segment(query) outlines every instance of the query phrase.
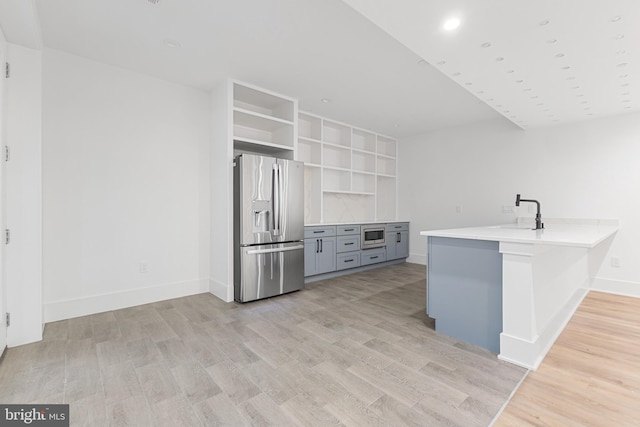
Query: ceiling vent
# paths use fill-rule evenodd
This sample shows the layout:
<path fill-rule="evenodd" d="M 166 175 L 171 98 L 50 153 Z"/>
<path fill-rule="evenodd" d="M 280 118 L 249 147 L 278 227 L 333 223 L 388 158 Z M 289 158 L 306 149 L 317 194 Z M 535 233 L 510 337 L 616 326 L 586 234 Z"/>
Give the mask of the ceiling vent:
<path fill-rule="evenodd" d="M 158 5 L 160 2 L 160 0 L 147 0 L 148 2 L 149 3 L 153 5 Z"/>

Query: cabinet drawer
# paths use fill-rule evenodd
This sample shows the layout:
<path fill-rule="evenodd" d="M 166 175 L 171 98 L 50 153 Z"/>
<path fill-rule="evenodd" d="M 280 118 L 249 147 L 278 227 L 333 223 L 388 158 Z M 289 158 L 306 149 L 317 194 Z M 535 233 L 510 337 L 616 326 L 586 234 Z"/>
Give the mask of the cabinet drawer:
<path fill-rule="evenodd" d="M 409 229 L 409 223 L 404 222 L 406 223 L 390 223 L 386 224 L 386 230 L 387 232 L 394 231 L 408 231 Z"/>
<path fill-rule="evenodd" d="M 386 261 L 386 252 L 384 248 L 382 249 L 374 249 L 366 250 L 361 252 L 361 265 L 367 265 Z"/>
<path fill-rule="evenodd" d="M 337 255 L 337 270 L 340 270 L 352 268 L 360 266 L 361 264 L 360 252 L 356 252 L 354 253 L 345 253 Z"/>
<path fill-rule="evenodd" d="M 346 225 L 342 226 L 338 226 L 337 229 L 337 235 L 360 235 L 360 225 Z"/>
<path fill-rule="evenodd" d="M 349 236 L 339 236 L 337 239 L 337 253 L 356 251 L 360 250 L 360 235 L 351 235 Z"/>
<path fill-rule="evenodd" d="M 336 226 L 314 226 L 312 227 L 305 227 L 304 234 L 304 239 L 311 238 L 317 238 L 331 236 L 336 236 Z"/>

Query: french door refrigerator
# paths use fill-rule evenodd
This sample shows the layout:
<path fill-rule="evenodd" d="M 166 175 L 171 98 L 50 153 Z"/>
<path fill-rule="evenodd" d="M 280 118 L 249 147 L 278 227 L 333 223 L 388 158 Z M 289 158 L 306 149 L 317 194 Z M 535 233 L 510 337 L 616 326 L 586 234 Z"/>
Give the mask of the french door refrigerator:
<path fill-rule="evenodd" d="M 241 154 L 235 158 L 234 167 L 234 299 L 239 302 L 246 302 L 299 290 L 304 287 L 304 166 L 301 162 L 249 154 Z"/>

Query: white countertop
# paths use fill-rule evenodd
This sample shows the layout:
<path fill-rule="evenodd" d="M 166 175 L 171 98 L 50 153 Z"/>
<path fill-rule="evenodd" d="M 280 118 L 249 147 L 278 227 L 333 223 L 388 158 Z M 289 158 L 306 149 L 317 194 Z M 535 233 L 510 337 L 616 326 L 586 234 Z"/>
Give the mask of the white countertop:
<path fill-rule="evenodd" d="M 554 245 L 592 248 L 617 232 L 618 227 L 615 221 L 601 221 L 595 223 L 581 223 L 575 224 L 560 222 L 545 223 L 545 228 L 541 230 L 533 230 L 531 224 L 510 224 L 494 226 L 474 227 L 452 229 L 420 231 L 420 235 L 427 236 L 506 242 Z"/>
<path fill-rule="evenodd" d="M 377 221 L 362 221 L 358 222 L 354 221 L 336 222 L 317 223 L 313 223 L 305 224 L 305 227 L 316 226 L 323 226 L 346 225 L 356 225 L 379 224 L 383 224 L 400 223 L 409 222 L 409 220 L 381 220 Z"/>

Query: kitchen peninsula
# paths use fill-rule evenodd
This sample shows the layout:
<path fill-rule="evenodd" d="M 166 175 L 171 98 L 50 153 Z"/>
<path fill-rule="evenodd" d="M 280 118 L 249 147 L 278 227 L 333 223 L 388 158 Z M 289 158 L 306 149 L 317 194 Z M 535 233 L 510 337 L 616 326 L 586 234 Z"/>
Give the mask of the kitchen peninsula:
<path fill-rule="evenodd" d="M 485 347 L 497 353 L 499 358 L 535 370 L 588 291 L 591 277 L 601 261 L 601 257 L 593 256 L 594 248 L 611 238 L 618 231 L 617 220 L 547 220 L 544 230 L 532 230 L 531 224 L 523 223 L 495 226 L 423 231 L 419 234 L 428 237 L 427 258 L 427 313 L 436 320 L 436 331 Z"/>

